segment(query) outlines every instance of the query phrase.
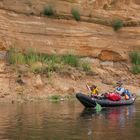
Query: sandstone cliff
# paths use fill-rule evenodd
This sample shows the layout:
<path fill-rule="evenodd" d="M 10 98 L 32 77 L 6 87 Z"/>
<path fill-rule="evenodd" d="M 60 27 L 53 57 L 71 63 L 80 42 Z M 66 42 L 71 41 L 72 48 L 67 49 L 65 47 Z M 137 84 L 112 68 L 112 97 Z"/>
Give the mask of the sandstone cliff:
<path fill-rule="evenodd" d="M 31 47 L 35 49 L 40 52 L 52 54 L 64 54 L 69 53 L 84 57 L 89 57 L 93 65 L 94 70 L 101 76 L 97 77 L 102 79 L 101 82 L 108 78 L 103 76 L 107 75 L 112 82 L 112 78 L 117 77 L 113 80 L 115 80 L 122 75 L 124 76 L 123 79 L 129 83 L 131 83 L 131 79 L 136 86 L 139 86 L 138 80 L 140 76 L 135 76 L 131 74 L 128 70 L 130 66 L 129 59 L 129 52 L 136 49 L 140 50 L 140 14 L 139 16 L 140 8 L 140 0 L 19 0 L 0 0 L 0 54 L 2 69 L 7 66 L 3 66 L 3 62 L 5 55 L 5 51 L 12 46 L 18 47 L 23 49 L 23 50 Z M 122 19 L 126 26 L 116 32 L 113 29 L 109 24 L 115 19 Z M 50 18 L 42 14 L 43 9 L 45 5 L 50 5 L 54 8 L 56 12 L 56 16 Z M 81 21 L 75 21 L 71 15 L 71 8 L 75 8 L 78 9 L 81 15 Z M 2 79 L 8 75 L 2 76 Z M 110 81 L 105 81 L 105 83 L 109 83 Z M 4 73 L 5 69 L 1 72 Z M 117 68 L 121 67 L 122 69 Z"/>
<path fill-rule="evenodd" d="M 48 18 L 39 14 L 42 12 L 45 5 L 53 5 L 58 15 L 66 15 L 71 16 L 71 8 L 76 7 L 80 12 L 82 16 L 87 18 L 90 14 L 92 16 L 88 18 L 91 18 L 104 19 L 109 21 L 113 19 L 120 18 L 124 20 L 137 21 L 139 24 L 139 16 L 140 6 L 138 1 L 134 0 L 83 0 L 71 0 L 67 1 L 61 0 L 54 1 L 44 0 L 37 1 L 27 0 L 20 0 L 22 1 L 15 0 L 11 2 L 10 0 L 5 0 L 0 2 L 0 15 L 1 23 L 0 25 L 1 47 L 9 48 L 9 46 L 13 46 L 26 48 L 29 47 L 33 47 L 40 51 L 50 53 L 56 53 L 60 54 L 65 53 L 72 53 L 83 56 L 98 57 L 104 60 L 114 60 L 112 59 L 121 60 L 126 60 L 128 52 L 133 49 L 138 48 L 140 44 L 139 39 L 140 31 L 140 27 L 126 27 L 117 32 L 113 31 L 112 27 L 104 26 L 104 25 L 85 22 L 77 22 L 71 19 L 70 20 L 62 19 Z M 111 55 L 113 57 L 102 57 L 107 51 L 107 55 Z M 104 9 L 104 4 L 111 8 L 106 10 Z"/>

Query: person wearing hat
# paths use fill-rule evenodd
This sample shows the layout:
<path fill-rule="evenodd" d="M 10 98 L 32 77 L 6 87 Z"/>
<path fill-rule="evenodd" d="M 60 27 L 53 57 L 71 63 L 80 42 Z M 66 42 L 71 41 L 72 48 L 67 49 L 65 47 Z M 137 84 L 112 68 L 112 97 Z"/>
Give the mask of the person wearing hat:
<path fill-rule="evenodd" d="M 132 96 L 132 95 L 128 89 L 125 89 L 122 85 L 124 84 L 120 81 L 119 81 L 115 84 L 117 84 L 116 90 L 116 94 L 117 93 L 124 97 L 125 100 L 127 100 L 131 98 Z"/>
<path fill-rule="evenodd" d="M 117 93 L 121 95 L 122 97 L 125 91 L 125 89 L 122 85 L 124 84 L 120 81 L 119 81 L 115 84 L 117 85 L 115 91 Z"/>

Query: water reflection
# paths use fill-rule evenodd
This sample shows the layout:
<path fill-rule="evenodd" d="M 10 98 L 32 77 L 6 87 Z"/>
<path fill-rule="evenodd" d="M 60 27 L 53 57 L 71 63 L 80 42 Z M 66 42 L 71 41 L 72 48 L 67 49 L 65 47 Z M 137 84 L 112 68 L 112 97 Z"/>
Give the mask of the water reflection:
<path fill-rule="evenodd" d="M 140 127 L 140 112 L 138 109 L 140 105 L 134 106 L 128 106 L 113 108 L 104 108 L 101 112 L 97 112 L 92 109 L 83 109 L 79 102 L 64 102 L 54 103 L 46 102 L 44 103 L 39 103 L 17 104 L 0 104 L 0 111 L 1 109 L 0 118 L 0 140 L 102 140 L 100 139 L 107 140 L 123 140 L 136 139 L 134 140 L 140 139 L 139 133 Z"/>
<path fill-rule="evenodd" d="M 115 140 L 116 139 L 120 140 L 121 139 L 125 140 L 124 139 L 124 137 L 120 137 L 121 135 L 125 135 L 126 139 L 128 140 L 130 135 L 134 136 L 133 135 L 132 131 L 133 127 L 133 122 L 132 122 L 135 116 L 136 110 L 135 105 L 130 106 L 117 107 L 109 108 L 103 108 L 101 112 L 98 112 L 94 109 L 84 109 L 80 114 L 81 121 L 86 120 L 86 123 L 88 123 L 87 135 L 88 133 L 89 138 L 87 139 L 92 140 L 95 138 L 96 140 L 101 139 L 101 137 L 105 140 L 111 139 Z M 127 133 L 128 135 L 128 136 L 126 135 Z M 100 134 L 100 138 L 99 136 Z"/>
<path fill-rule="evenodd" d="M 12 104 L 0 106 L 1 113 L 0 114 L 0 140 L 4 140 L 2 139 L 9 140 L 61 140 L 65 139 L 69 140 L 74 139 L 81 139 L 79 128 L 79 124 L 76 123 L 77 113 L 78 111 L 76 106 L 75 108 L 75 102 L 60 102 L 56 103 L 47 102 L 43 103 L 36 103 L 20 104 L 16 104 L 12 105 Z"/>
<path fill-rule="evenodd" d="M 136 111 L 135 106 L 136 105 L 132 105 L 132 106 L 115 107 L 108 108 L 104 108 L 99 112 L 98 113 L 95 109 L 91 108 L 85 108 L 80 115 L 81 117 L 86 118 L 91 118 L 95 117 L 99 116 L 97 117 L 103 117 L 101 118 L 107 119 L 111 121 L 111 123 L 113 123 L 117 122 L 118 126 L 119 124 L 121 128 L 122 127 L 125 125 L 125 121 L 127 121 L 127 120 L 132 118 L 132 116 L 134 116 Z"/>

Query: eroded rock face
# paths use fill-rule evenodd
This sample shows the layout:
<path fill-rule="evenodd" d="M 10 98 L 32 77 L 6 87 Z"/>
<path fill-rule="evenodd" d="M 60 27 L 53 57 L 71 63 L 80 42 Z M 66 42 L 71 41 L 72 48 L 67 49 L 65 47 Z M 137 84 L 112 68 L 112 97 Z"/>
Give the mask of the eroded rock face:
<path fill-rule="evenodd" d="M 0 2 L 0 50 L 6 49 L 12 46 L 19 47 L 23 49 L 26 49 L 30 47 L 34 48 L 38 51 L 45 53 L 54 54 L 60 54 L 71 53 L 76 55 L 92 57 L 93 58 L 98 58 L 104 61 L 120 61 L 128 59 L 128 53 L 135 48 L 140 49 L 140 40 L 139 42 L 140 34 L 140 27 L 126 27 L 116 32 L 110 27 L 99 24 L 90 23 L 86 22 L 77 22 L 73 20 L 55 19 L 44 17 L 40 15 L 45 5 L 52 5 L 55 9 L 57 14 L 71 16 L 71 8 L 76 7 L 84 18 L 90 18 L 89 15 L 94 18 L 101 19 L 111 20 L 115 18 L 121 18 L 125 20 L 136 20 L 140 19 L 140 15 L 138 14 L 140 10 L 140 2 L 137 0 L 79 0 L 73 0 L 69 1 L 63 0 L 28 0 L 29 1 L 21 0 L 5 0 Z M 107 10 L 105 7 L 106 4 Z"/>
<path fill-rule="evenodd" d="M 40 75 L 38 75 L 34 77 L 34 87 L 36 87 L 38 89 L 42 88 L 44 85 L 43 81 L 42 80 Z"/>
<path fill-rule="evenodd" d="M 121 17 L 129 17 L 133 16 L 135 17 L 139 17 L 138 11 L 140 11 L 140 4 L 139 0 L 19 0 L 3 0 L 5 1 L 0 1 L 0 8 L 3 9 L 11 11 L 14 11 L 20 14 L 21 13 L 27 14 L 28 15 L 33 14 L 39 15 L 41 14 L 44 7 L 44 6 L 49 5 L 51 5 L 55 10 L 57 14 L 71 14 L 71 8 L 75 8 L 79 10 L 80 14 L 85 16 L 89 16 L 89 15 L 97 17 L 106 17 L 111 18 L 116 16 Z"/>
<path fill-rule="evenodd" d="M 5 62 L 4 61 L 0 61 L 0 73 L 5 73 Z"/>
<path fill-rule="evenodd" d="M 117 53 L 121 55 L 123 60 L 128 57 L 128 52 L 135 47 L 136 45 L 138 49 L 140 45 L 139 37 L 140 33 L 140 27 L 130 28 L 129 27 L 122 29 L 118 32 L 114 32 L 112 28 L 106 26 L 94 24 L 89 23 L 77 22 L 70 20 L 69 21 L 63 20 L 52 19 L 43 17 L 41 18 L 33 16 L 29 17 L 24 15 L 15 14 L 1 10 L 0 12 L 1 24 L 0 23 L 1 28 L 0 37 L 2 37 L 8 42 L 6 47 L 14 46 L 26 49 L 30 47 L 34 48 L 38 51 L 52 54 L 61 54 L 70 53 L 83 56 L 95 57 L 96 59 L 102 50 L 112 50 Z"/>
<path fill-rule="evenodd" d="M 105 61 L 123 61 L 124 59 L 120 54 L 114 51 L 104 50 L 102 50 L 98 57 L 100 60 Z"/>

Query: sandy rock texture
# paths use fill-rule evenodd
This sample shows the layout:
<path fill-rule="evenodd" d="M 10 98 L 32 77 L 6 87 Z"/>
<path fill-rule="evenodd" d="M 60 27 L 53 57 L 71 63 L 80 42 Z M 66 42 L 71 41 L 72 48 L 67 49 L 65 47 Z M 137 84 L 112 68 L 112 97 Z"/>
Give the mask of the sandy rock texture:
<path fill-rule="evenodd" d="M 7 65 L 5 61 L 6 57 L 6 51 L 11 47 L 21 48 L 23 50 L 30 48 L 34 48 L 37 52 L 41 52 L 51 54 L 66 54 L 68 53 L 87 58 L 92 63 L 93 69 L 96 75 L 87 77 L 83 77 L 75 82 L 76 76 L 72 75 L 68 78 L 63 78 L 60 74 L 57 78 L 53 78 L 55 84 L 48 84 L 48 86 L 44 86 L 45 83 L 40 76 L 37 76 L 38 81 L 36 81 L 31 89 L 33 91 L 37 87 L 42 88 L 44 92 L 49 91 L 52 93 L 56 91 L 73 92 L 78 91 L 78 89 L 82 89 L 86 82 L 91 81 L 89 82 L 103 83 L 102 87 L 105 87 L 109 85 L 113 85 L 113 82 L 121 78 L 126 84 L 136 87 L 135 90 L 139 88 L 139 75 L 135 76 L 130 73 L 129 69 L 131 66 L 129 58 L 129 53 L 133 50 L 140 50 L 140 0 L 19 0 L 1 0 L 0 3 L 0 69 L 0 83 L 2 88 L 0 92 L 5 93 L 10 93 L 14 82 L 17 76 L 12 76 L 8 68 L 6 71 Z M 129 25 L 120 29 L 119 31 L 115 32 L 112 27 L 107 24 L 116 19 L 121 19 Z M 55 10 L 55 16 L 51 18 L 43 15 L 43 8 L 47 5 L 51 5 Z M 75 8 L 81 13 L 81 21 L 78 22 L 74 20 L 71 14 L 71 8 Z M 32 78 L 25 77 L 29 83 L 31 84 Z M 63 85 L 63 80 L 65 79 L 68 85 Z M 3 92 L 3 88 L 8 90 Z M 83 84 L 79 84 L 81 80 Z"/>
<path fill-rule="evenodd" d="M 49 53 L 58 53 L 56 54 L 72 53 L 77 55 L 93 57 L 96 58 L 96 57 L 102 60 L 109 60 L 113 61 L 126 60 L 128 57 L 128 52 L 134 49 L 139 49 L 140 43 L 139 39 L 140 31 L 140 27 L 126 27 L 121 29 L 120 31 L 116 32 L 110 27 L 99 24 L 90 23 L 86 22 L 77 22 L 71 19 L 71 20 L 48 18 L 39 14 L 42 12 L 45 5 L 52 5 L 55 9 L 58 15 L 71 15 L 71 8 L 74 7 L 78 8 L 82 16 L 87 17 L 90 15 L 85 12 L 90 12 L 94 14 L 93 18 L 103 19 L 110 20 L 120 18 L 124 20 L 135 20 L 139 23 L 140 16 L 139 18 L 140 4 L 137 0 L 118 0 L 120 1 L 112 0 L 56 0 L 34 0 L 22 0 L 20 1 L 16 0 L 12 1 L 8 0 L 3 0 L 5 1 L 1 1 L 0 8 L 0 41 L 2 45 L 0 45 L 3 48 L 8 48 L 11 46 L 21 47 L 24 49 L 31 47 L 35 48 L 38 51 Z M 104 9 L 104 5 L 110 6 L 111 8 L 107 10 Z M 32 11 L 35 14 L 31 14 Z"/>

